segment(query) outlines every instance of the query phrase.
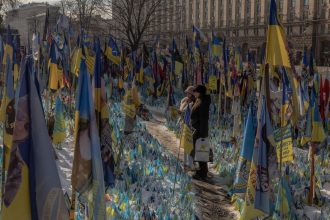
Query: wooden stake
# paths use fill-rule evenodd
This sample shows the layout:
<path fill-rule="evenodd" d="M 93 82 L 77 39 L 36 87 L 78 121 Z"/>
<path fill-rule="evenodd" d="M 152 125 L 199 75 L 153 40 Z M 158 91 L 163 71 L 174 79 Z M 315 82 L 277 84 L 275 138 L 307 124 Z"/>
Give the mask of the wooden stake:
<path fill-rule="evenodd" d="M 310 189 L 308 197 L 308 204 L 311 205 L 313 204 L 313 202 L 315 191 L 315 153 L 316 145 L 315 143 L 311 143 L 310 146 Z"/>
<path fill-rule="evenodd" d="M 221 95 L 222 90 L 221 87 L 222 89 L 221 83 L 221 79 L 220 80 L 219 93 L 219 97 L 218 101 L 219 99 L 218 110 L 218 114 L 217 125 L 220 126 L 220 121 L 221 107 L 221 100 L 222 102 Z"/>

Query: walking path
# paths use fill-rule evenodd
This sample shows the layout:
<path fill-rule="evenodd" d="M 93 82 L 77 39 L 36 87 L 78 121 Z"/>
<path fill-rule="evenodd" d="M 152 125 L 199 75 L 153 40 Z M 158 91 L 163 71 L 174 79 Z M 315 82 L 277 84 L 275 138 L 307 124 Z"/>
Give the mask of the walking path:
<path fill-rule="evenodd" d="M 239 214 L 230 203 L 230 199 L 226 197 L 226 191 L 224 185 L 224 180 L 213 172 L 211 167 L 209 177 L 207 182 L 195 180 L 193 178 L 193 191 L 195 194 L 196 214 L 199 219 L 204 220 L 213 220 L 228 219 L 232 220 L 239 219 Z M 179 149 L 179 140 L 173 132 L 168 130 L 164 124 L 165 119 L 161 112 L 153 109 L 149 109 L 154 117 L 151 121 L 146 121 L 146 127 L 149 133 L 155 138 L 167 149 L 177 156 Z M 180 149 L 179 159 L 182 163 L 183 160 L 183 149 Z M 191 171 L 189 174 L 193 174 Z"/>

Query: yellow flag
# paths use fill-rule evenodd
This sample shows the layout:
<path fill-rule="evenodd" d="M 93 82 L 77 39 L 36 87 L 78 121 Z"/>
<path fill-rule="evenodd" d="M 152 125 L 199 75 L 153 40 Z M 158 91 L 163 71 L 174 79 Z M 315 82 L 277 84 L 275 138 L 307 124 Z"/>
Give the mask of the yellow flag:
<path fill-rule="evenodd" d="M 193 149 L 193 134 L 191 129 L 185 124 L 184 123 L 181 137 L 181 142 L 180 140 L 181 146 L 186 154 L 190 154 Z"/>

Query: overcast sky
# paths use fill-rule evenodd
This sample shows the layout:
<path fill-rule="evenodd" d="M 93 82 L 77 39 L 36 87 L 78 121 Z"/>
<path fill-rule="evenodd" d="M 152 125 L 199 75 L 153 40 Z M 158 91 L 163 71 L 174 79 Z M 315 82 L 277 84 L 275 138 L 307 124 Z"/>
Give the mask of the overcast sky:
<path fill-rule="evenodd" d="M 59 1 L 60 0 L 24 0 L 20 1 L 24 4 L 26 3 L 35 2 L 42 2 L 55 3 Z"/>

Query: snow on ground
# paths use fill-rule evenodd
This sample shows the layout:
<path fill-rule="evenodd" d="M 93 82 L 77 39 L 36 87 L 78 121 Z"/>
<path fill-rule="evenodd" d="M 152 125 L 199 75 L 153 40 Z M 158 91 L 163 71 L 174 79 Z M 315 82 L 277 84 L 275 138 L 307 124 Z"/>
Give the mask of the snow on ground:
<path fill-rule="evenodd" d="M 65 142 L 59 147 L 55 147 L 56 154 L 58 158 L 56 161 L 57 167 L 58 165 L 58 170 L 62 186 L 63 192 L 68 194 L 71 198 L 72 192 L 71 179 L 73 158 L 74 154 L 73 138 L 72 136 L 67 138 Z"/>

